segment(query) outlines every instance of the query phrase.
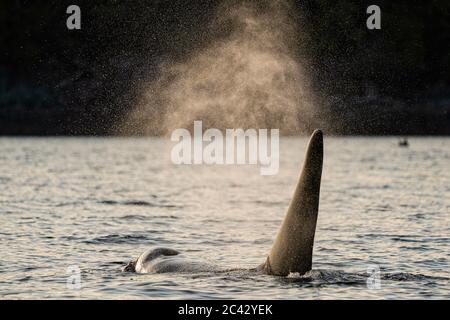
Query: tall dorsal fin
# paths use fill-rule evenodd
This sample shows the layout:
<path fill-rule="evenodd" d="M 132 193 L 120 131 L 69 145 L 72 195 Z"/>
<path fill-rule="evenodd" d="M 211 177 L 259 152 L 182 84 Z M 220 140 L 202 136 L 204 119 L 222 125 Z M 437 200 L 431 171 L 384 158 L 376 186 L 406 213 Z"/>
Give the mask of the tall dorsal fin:
<path fill-rule="evenodd" d="M 321 130 L 315 130 L 312 135 L 309 142 L 301 175 L 296 188 L 283 223 L 278 233 L 264 266 L 267 273 L 277 275 L 287 275 L 292 272 L 303 274 L 312 269 L 312 257 L 315 232 L 319 206 L 319 201 L 321 178 L 323 159 L 323 136 Z"/>

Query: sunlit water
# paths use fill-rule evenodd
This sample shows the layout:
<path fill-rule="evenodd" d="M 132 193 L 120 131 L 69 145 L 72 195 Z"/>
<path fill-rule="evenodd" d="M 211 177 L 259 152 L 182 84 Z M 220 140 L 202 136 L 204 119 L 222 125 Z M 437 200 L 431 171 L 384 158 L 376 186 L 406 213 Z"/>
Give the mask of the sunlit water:
<path fill-rule="evenodd" d="M 410 138 L 410 148 L 398 148 L 396 138 L 326 138 L 324 168 L 312 272 L 305 276 L 275 277 L 247 271 L 263 262 L 283 218 L 301 167 L 307 140 L 303 138 L 284 138 L 281 142 L 280 173 L 274 176 L 261 176 L 256 166 L 176 166 L 170 163 L 170 144 L 161 139 L 141 138 L 1 138 L 0 146 L 0 298 L 7 298 L 147 298 L 151 299 L 208 298 L 340 299 L 345 298 L 450 298 L 450 138 Z M 242 270 L 223 272 L 208 271 L 196 273 L 144 274 L 121 273 L 121 267 L 151 246 L 165 246 L 179 250 L 189 259 L 204 261 L 220 268 L 237 268 Z M 70 265 L 81 269 L 81 290 L 67 288 Z M 380 287 L 367 285 L 369 267 L 380 267 Z"/>

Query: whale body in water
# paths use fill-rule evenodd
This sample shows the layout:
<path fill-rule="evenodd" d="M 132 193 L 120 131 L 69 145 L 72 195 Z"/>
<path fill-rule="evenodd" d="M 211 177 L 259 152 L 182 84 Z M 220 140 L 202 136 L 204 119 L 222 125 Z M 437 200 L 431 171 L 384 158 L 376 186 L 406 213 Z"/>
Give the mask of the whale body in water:
<path fill-rule="evenodd" d="M 312 269 L 313 246 L 319 206 L 320 187 L 323 161 L 323 133 L 319 130 L 315 130 L 311 136 L 307 149 L 302 171 L 284 220 L 280 228 L 270 251 L 264 263 L 253 270 L 264 272 L 271 275 L 286 276 L 292 273 L 304 274 Z M 123 271 L 142 273 L 183 272 L 195 272 L 215 269 L 215 267 L 206 265 L 195 261 L 187 261 L 181 257 L 178 251 L 167 248 L 156 248 L 148 250 L 132 261 L 125 267 Z"/>
<path fill-rule="evenodd" d="M 199 272 L 207 270 L 218 271 L 214 266 L 205 264 L 205 263 L 197 261 L 191 261 L 181 256 L 180 252 L 176 250 L 168 248 L 152 248 L 143 253 L 135 260 L 128 263 L 124 270 L 125 271 L 140 273 L 154 273 L 177 272 Z"/>

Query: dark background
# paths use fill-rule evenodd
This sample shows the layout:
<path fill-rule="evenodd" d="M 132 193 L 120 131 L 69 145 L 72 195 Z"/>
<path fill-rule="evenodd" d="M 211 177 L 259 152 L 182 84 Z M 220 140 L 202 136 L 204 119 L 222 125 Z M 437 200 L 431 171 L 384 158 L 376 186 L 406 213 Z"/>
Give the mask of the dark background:
<path fill-rule="evenodd" d="M 221 1 L 201 0 L 139 1 L 15 1 L 0 2 L 0 135 L 100 135 L 111 134 L 111 129 L 136 102 L 140 83 L 156 74 L 157 66 L 165 59 L 182 59 L 196 48 L 205 45 L 216 36 L 208 31 L 207 25 Z M 312 87 L 323 102 L 323 116 L 335 124 L 329 131 L 336 134 L 401 134 L 450 135 L 450 2 L 445 0 L 425 1 L 357 1 L 295 0 L 292 14 L 301 16 L 301 29 L 308 35 L 301 45 L 308 59 L 306 65 L 312 78 Z M 366 7 L 372 4 L 380 5 L 382 13 L 382 29 L 370 31 L 366 27 Z M 66 9 L 72 3 L 81 7 L 81 30 L 69 31 L 66 27 Z"/>

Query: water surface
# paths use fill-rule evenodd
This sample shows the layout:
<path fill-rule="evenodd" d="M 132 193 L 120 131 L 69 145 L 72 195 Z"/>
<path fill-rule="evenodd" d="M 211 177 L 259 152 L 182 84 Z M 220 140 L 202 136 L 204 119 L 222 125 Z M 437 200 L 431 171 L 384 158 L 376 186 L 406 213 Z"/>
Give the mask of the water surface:
<path fill-rule="evenodd" d="M 245 271 L 263 262 L 282 220 L 299 173 L 307 142 L 307 138 L 282 138 L 281 143 L 281 158 L 279 175 L 261 176 L 256 166 L 175 166 L 170 161 L 170 145 L 166 140 L 151 138 L 0 138 L 0 147 L 0 295 L 2 299 L 46 298 L 165 299 L 233 298 L 318 299 L 368 298 L 373 299 L 450 298 L 449 278 L 450 256 L 450 138 L 410 138 L 410 148 L 398 148 L 396 138 L 325 138 L 325 154 L 320 206 L 312 272 L 304 276 L 276 277 Z M 123 266 L 151 246 L 166 246 L 181 251 L 190 258 L 204 261 L 222 268 L 237 268 L 243 270 L 221 273 L 211 272 L 138 275 L 120 272 Z M 81 290 L 67 288 L 69 266 L 81 269 Z M 380 268 L 380 289 L 367 287 L 368 268 Z"/>

